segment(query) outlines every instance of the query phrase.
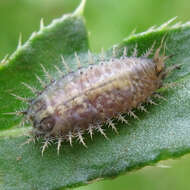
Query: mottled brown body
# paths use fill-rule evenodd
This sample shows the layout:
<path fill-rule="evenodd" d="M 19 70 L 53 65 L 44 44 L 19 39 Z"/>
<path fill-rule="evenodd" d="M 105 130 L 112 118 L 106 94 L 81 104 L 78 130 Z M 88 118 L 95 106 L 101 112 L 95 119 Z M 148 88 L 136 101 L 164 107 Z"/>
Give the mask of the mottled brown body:
<path fill-rule="evenodd" d="M 164 38 L 163 36 L 160 47 L 155 52 L 153 58 L 148 58 L 153 50 L 154 45 L 143 55 L 137 58 L 137 49 L 135 48 L 132 56 L 128 57 L 126 54 L 126 48 L 124 48 L 123 56 L 120 58 L 112 58 L 107 61 L 102 61 L 96 65 L 90 65 L 86 68 L 81 68 L 81 64 L 78 56 L 76 56 L 79 69 L 74 72 L 70 72 L 70 69 L 63 59 L 64 67 L 68 70 L 68 74 L 64 76 L 57 66 L 56 68 L 62 76 L 57 80 L 52 80 L 52 78 L 42 65 L 42 68 L 45 74 L 51 82 L 48 86 L 37 76 L 36 76 L 43 88 L 43 92 L 39 92 L 34 88 L 25 83 L 23 83 L 26 87 L 30 89 L 33 93 L 37 95 L 32 101 L 14 94 L 11 94 L 21 101 L 25 101 L 30 104 L 27 110 L 14 113 L 12 114 L 21 115 L 19 114 L 25 115 L 24 119 L 31 122 L 33 127 L 32 133 L 34 137 L 41 137 L 45 139 L 45 142 L 42 149 L 42 155 L 50 140 L 54 139 L 58 141 L 58 145 L 57 149 L 59 154 L 61 142 L 65 140 L 70 142 L 72 146 L 72 139 L 77 138 L 86 147 L 82 134 L 86 132 L 90 134 L 91 138 L 94 130 L 98 130 L 106 139 L 107 137 L 102 126 L 107 123 L 117 134 L 117 130 L 112 120 L 116 118 L 122 122 L 127 124 L 127 121 L 122 114 L 126 113 L 136 118 L 137 116 L 131 111 L 135 108 L 139 108 L 143 111 L 147 111 L 141 104 L 145 102 L 154 103 L 150 98 L 155 92 L 158 89 L 162 86 L 162 82 L 169 72 L 176 68 L 180 68 L 177 64 L 166 69 L 164 62 L 170 56 L 160 55 L 160 51 L 163 44 Z M 157 97 L 162 97 L 157 94 Z"/>
<path fill-rule="evenodd" d="M 132 57 L 124 57 L 120 59 L 115 58 L 105 62 L 85 68 L 69 74 L 56 81 L 52 84 L 39 96 L 33 101 L 28 111 L 28 117 L 32 118 L 35 135 L 49 137 L 60 137 L 67 138 L 68 134 L 76 135 L 79 131 L 83 132 L 90 127 L 94 128 L 119 115 L 119 114 L 126 113 L 137 107 L 137 106 L 146 101 L 162 84 L 162 80 L 156 68 L 156 65 L 152 59 Z"/>

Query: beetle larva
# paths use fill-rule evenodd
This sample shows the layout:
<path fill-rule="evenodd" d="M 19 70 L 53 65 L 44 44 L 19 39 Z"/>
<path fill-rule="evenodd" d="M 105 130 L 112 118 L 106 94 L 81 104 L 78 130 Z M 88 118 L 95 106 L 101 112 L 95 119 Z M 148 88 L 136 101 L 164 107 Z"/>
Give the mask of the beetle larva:
<path fill-rule="evenodd" d="M 122 115 L 126 113 L 135 117 L 137 116 L 131 111 L 135 108 L 139 108 L 145 111 L 145 109 L 141 104 L 148 101 L 153 103 L 150 98 L 162 85 L 163 80 L 166 76 L 168 72 L 179 67 L 175 65 L 166 69 L 164 62 L 169 57 L 164 54 L 160 55 L 160 50 L 161 50 L 164 38 L 163 37 L 160 47 L 155 52 L 153 58 L 148 58 L 153 50 L 153 45 L 143 56 L 137 57 L 135 48 L 134 54 L 131 56 L 126 56 L 126 48 L 124 48 L 124 52 L 122 58 L 112 58 L 107 61 L 102 61 L 95 65 L 90 65 L 85 68 L 81 68 L 79 59 L 77 58 L 80 69 L 74 72 L 70 72 L 65 76 L 63 76 L 53 82 L 44 88 L 42 92 L 32 100 L 28 108 L 24 113 L 26 118 L 32 123 L 33 129 L 32 134 L 36 137 L 42 137 L 46 139 L 43 147 L 42 154 L 48 144 L 48 141 L 52 139 L 58 140 L 58 152 L 62 141 L 69 141 L 72 146 L 72 138 L 78 138 L 81 143 L 86 146 L 82 135 L 86 132 L 92 137 L 93 131 L 97 130 L 107 138 L 102 126 L 107 123 L 110 126 L 117 132 L 117 130 L 112 119 L 116 118 L 127 124 L 127 119 Z M 26 84 L 25 85 L 35 93 L 34 89 Z M 44 87 L 43 81 L 38 77 L 37 78 Z M 43 68 L 44 72 L 48 75 L 47 71 Z M 68 70 L 69 70 L 68 66 L 64 63 Z"/>

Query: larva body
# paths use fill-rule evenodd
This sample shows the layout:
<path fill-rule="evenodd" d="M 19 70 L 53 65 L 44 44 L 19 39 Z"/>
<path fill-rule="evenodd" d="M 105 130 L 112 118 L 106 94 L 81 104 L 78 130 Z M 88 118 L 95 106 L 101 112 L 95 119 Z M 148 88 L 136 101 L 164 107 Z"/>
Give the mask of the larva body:
<path fill-rule="evenodd" d="M 162 85 L 163 80 L 170 71 L 179 67 L 175 65 L 166 69 L 164 62 L 169 56 L 160 55 L 160 51 L 162 47 L 163 39 L 162 40 L 161 45 L 155 52 L 153 58 L 148 58 L 152 51 L 154 46 L 149 49 L 146 54 L 140 57 L 136 57 L 136 49 L 131 57 L 126 56 L 126 50 L 124 47 L 124 55 L 120 58 L 112 58 L 107 61 L 102 61 L 96 65 L 90 65 L 86 68 L 80 68 L 74 72 L 70 72 L 65 76 L 63 76 L 44 87 L 43 91 L 39 93 L 36 98 L 31 101 L 27 110 L 21 113 L 25 115 L 26 120 L 28 120 L 32 123 L 33 129 L 32 133 L 34 137 L 41 137 L 45 139 L 45 143 L 42 150 L 42 154 L 48 144 L 48 141 L 52 139 L 58 139 L 58 153 L 62 142 L 63 141 L 69 141 L 72 146 L 72 139 L 77 137 L 82 144 L 86 147 L 82 134 L 86 132 L 92 137 L 93 131 L 97 130 L 107 138 L 106 135 L 101 127 L 105 124 L 112 127 L 117 133 L 117 130 L 112 120 L 112 119 L 116 118 L 125 123 L 127 123 L 126 119 L 121 115 L 127 113 L 135 117 L 137 116 L 131 111 L 135 108 L 141 108 L 141 110 L 145 111 L 144 107 L 140 105 L 145 102 L 153 103 L 150 98 Z M 34 92 L 36 91 L 33 88 L 26 84 L 24 85 Z M 18 99 L 24 101 L 25 99 L 16 95 L 13 95 Z M 38 77 L 37 77 L 43 87 L 44 85 L 43 81 Z M 42 66 L 45 73 L 48 74 L 44 67 Z M 79 65 L 80 66 L 79 58 L 77 58 Z"/>
<path fill-rule="evenodd" d="M 155 64 L 151 59 L 130 57 L 130 58 L 125 57 L 121 59 L 111 59 L 110 61 L 104 62 L 98 65 L 89 66 L 88 68 L 71 73 L 50 85 L 44 92 L 33 101 L 28 111 L 29 118 L 32 118 L 34 125 L 34 131 L 36 135 L 43 135 L 47 137 L 56 137 L 61 136 L 66 138 L 69 133 L 74 135 L 89 129 L 89 127 L 96 128 L 106 122 L 122 113 L 128 112 L 135 108 L 143 102 L 149 97 L 161 86 L 162 80 L 157 73 Z"/>

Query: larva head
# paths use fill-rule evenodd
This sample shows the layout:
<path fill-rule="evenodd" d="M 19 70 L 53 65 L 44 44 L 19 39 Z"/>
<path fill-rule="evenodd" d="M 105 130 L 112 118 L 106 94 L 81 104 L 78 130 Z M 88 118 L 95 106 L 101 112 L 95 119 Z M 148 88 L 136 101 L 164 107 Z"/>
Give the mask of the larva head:
<path fill-rule="evenodd" d="M 54 117 L 48 110 L 46 102 L 41 98 L 36 99 L 38 100 L 33 101 L 29 108 L 28 107 L 27 116 L 29 120 L 30 120 L 32 124 L 34 129 L 33 131 L 36 136 L 42 136 L 50 133 L 53 129 L 55 125 L 56 121 Z"/>

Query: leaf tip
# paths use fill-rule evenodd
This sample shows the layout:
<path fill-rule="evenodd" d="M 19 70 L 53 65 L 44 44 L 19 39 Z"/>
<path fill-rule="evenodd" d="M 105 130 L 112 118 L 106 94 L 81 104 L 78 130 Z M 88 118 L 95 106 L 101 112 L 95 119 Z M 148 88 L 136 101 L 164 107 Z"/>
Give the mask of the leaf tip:
<path fill-rule="evenodd" d="M 0 65 L 6 64 L 8 60 L 9 56 L 9 54 L 7 54 L 7 56 L 6 54 L 2 60 L 0 60 Z"/>
<path fill-rule="evenodd" d="M 171 24 L 175 19 L 176 21 L 177 16 L 175 16 L 175 17 L 169 20 L 163 24 L 158 28 L 162 29 L 165 28 Z"/>
<path fill-rule="evenodd" d="M 17 49 L 20 49 L 22 46 L 22 33 L 20 33 L 19 35 L 18 46 L 17 44 Z"/>
<path fill-rule="evenodd" d="M 44 26 L 44 22 L 43 18 L 41 18 L 40 23 L 40 30 L 43 30 Z"/>
<path fill-rule="evenodd" d="M 83 14 L 86 2 L 86 0 L 81 0 L 81 3 L 80 4 L 74 12 L 74 15 L 78 16 L 82 16 Z"/>

